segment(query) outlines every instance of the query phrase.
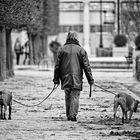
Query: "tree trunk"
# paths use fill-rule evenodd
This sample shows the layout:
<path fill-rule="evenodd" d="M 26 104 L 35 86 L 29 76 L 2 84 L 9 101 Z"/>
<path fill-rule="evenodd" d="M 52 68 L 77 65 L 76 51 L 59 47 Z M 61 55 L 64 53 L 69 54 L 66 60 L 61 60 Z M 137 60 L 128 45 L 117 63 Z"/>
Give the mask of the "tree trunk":
<path fill-rule="evenodd" d="M 40 53 L 43 57 L 47 57 L 48 56 L 47 47 L 47 36 L 45 35 L 40 37 L 36 35 L 37 36 L 30 34 L 32 33 L 28 33 L 29 43 L 30 55 L 29 53 L 30 64 L 37 64 L 40 58 Z"/>
<path fill-rule="evenodd" d="M 43 56 L 44 56 L 43 47 L 43 39 L 44 41 L 43 36 L 40 37 L 41 41 L 41 49 L 40 47 L 42 55 Z"/>
<path fill-rule="evenodd" d="M 133 75 L 137 80 L 138 78 L 138 74 L 139 76 L 139 80 L 140 78 L 140 51 L 135 48 L 134 47 L 133 54 Z"/>
<path fill-rule="evenodd" d="M 5 74 L 9 77 L 12 77 L 14 75 L 13 64 L 13 56 L 12 49 L 11 34 L 11 29 L 6 29 L 6 53 L 7 51 L 6 56 L 6 60 L 7 58 L 6 63 L 7 61 L 6 65 L 7 71 L 6 69 L 7 74 Z"/>
<path fill-rule="evenodd" d="M 38 64 L 40 59 L 40 53 L 42 53 L 41 47 L 41 43 L 40 36 L 38 35 L 36 35 L 34 41 L 34 54 L 35 64 Z"/>
<path fill-rule="evenodd" d="M 140 81 L 140 51 L 137 51 L 136 57 L 135 60 L 135 75 L 136 79 Z"/>
<path fill-rule="evenodd" d="M 35 46 L 35 39 L 36 35 L 31 35 L 32 47 L 33 59 L 33 64 L 37 63 L 36 62 L 36 58 L 35 55 L 36 51 Z"/>
<path fill-rule="evenodd" d="M 6 32 L 5 28 L 0 27 L 0 79 L 1 81 L 5 79 L 6 77 Z"/>
<path fill-rule="evenodd" d="M 49 56 L 48 55 L 47 46 L 47 35 L 43 35 L 41 38 L 42 48 L 44 58 L 45 57 Z"/>
<path fill-rule="evenodd" d="M 34 64 L 33 57 L 33 46 L 32 37 L 31 33 L 28 33 L 29 45 L 29 60 L 30 58 L 29 63 L 30 65 Z"/>
<path fill-rule="evenodd" d="M 2 66 L 3 68 L 2 63 L 2 58 L 3 60 L 2 55 L 2 27 L 0 27 L 0 81 L 4 80 L 3 79 L 3 71 Z"/>

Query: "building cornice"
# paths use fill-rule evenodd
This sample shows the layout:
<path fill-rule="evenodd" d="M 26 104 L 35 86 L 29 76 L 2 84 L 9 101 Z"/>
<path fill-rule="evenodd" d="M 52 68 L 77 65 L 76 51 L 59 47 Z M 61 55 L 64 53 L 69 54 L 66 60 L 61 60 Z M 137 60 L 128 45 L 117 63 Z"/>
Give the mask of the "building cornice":
<path fill-rule="evenodd" d="M 95 2 L 100 2 L 100 0 L 59 0 L 59 2 L 85 2 L 86 1 L 93 2 L 97 1 Z M 104 1 L 112 1 L 117 2 L 117 0 L 101 0 Z M 120 1 L 121 1 L 122 0 L 120 0 Z"/>

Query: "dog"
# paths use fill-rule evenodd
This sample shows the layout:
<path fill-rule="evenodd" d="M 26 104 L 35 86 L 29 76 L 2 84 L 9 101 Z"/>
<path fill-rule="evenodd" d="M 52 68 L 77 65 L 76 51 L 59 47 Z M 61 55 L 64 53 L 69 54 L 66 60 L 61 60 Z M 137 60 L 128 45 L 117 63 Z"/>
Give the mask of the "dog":
<path fill-rule="evenodd" d="M 114 103 L 114 119 L 116 123 L 116 115 L 118 106 L 120 106 L 122 111 L 122 123 L 124 123 L 124 116 L 126 120 L 126 122 L 129 122 L 130 121 L 134 111 L 135 113 L 137 110 L 139 101 L 134 99 L 134 98 L 129 95 L 125 93 L 120 93 L 116 95 L 115 94 Z M 129 118 L 129 119 L 128 121 L 127 112 L 130 111 Z"/>
<path fill-rule="evenodd" d="M 6 114 L 7 106 L 9 106 L 9 118 L 7 119 L 11 120 L 11 116 L 12 104 L 12 92 L 7 91 L 3 90 L 4 91 L 0 91 L 0 106 L 1 110 L 0 119 L 5 119 L 6 121 Z M 3 106 L 4 108 L 4 114 L 3 111 Z"/>

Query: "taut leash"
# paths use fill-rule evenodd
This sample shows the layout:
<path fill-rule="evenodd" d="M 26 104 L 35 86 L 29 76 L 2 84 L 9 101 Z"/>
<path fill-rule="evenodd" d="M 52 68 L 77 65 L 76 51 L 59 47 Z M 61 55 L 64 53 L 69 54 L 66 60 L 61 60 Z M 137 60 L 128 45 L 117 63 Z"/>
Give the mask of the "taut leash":
<path fill-rule="evenodd" d="M 118 95 L 116 94 L 115 93 L 104 88 L 94 83 L 95 86 L 101 88 L 101 89 L 114 95 Z M 90 85 L 90 90 L 89 99 L 91 97 L 92 89 L 92 85 Z"/>
<path fill-rule="evenodd" d="M 47 98 L 46 96 L 43 100 L 36 104 L 32 105 L 28 105 L 20 102 L 14 99 L 12 100 L 15 102 L 19 104 L 27 107 L 31 107 L 38 106 L 43 103 L 46 99 L 48 99 L 49 96 L 53 93 L 56 88 L 57 90 L 57 88 L 59 85 L 56 86 L 55 84 L 53 88 L 51 91 L 47 96 Z"/>

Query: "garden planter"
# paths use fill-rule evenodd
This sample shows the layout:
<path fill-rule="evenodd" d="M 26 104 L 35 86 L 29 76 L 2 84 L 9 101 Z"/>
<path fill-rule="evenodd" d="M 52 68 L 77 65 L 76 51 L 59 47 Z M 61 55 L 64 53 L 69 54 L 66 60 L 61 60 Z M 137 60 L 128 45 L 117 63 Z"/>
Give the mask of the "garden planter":
<path fill-rule="evenodd" d="M 123 57 L 128 56 L 128 50 L 129 52 L 128 47 L 129 46 L 119 47 L 115 47 L 114 45 L 113 50 L 113 57 Z"/>
<path fill-rule="evenodd" d="M 111 57 L 112 55 L 112 48 L 96 48 L 96 56 L 99 57 Z"/>

